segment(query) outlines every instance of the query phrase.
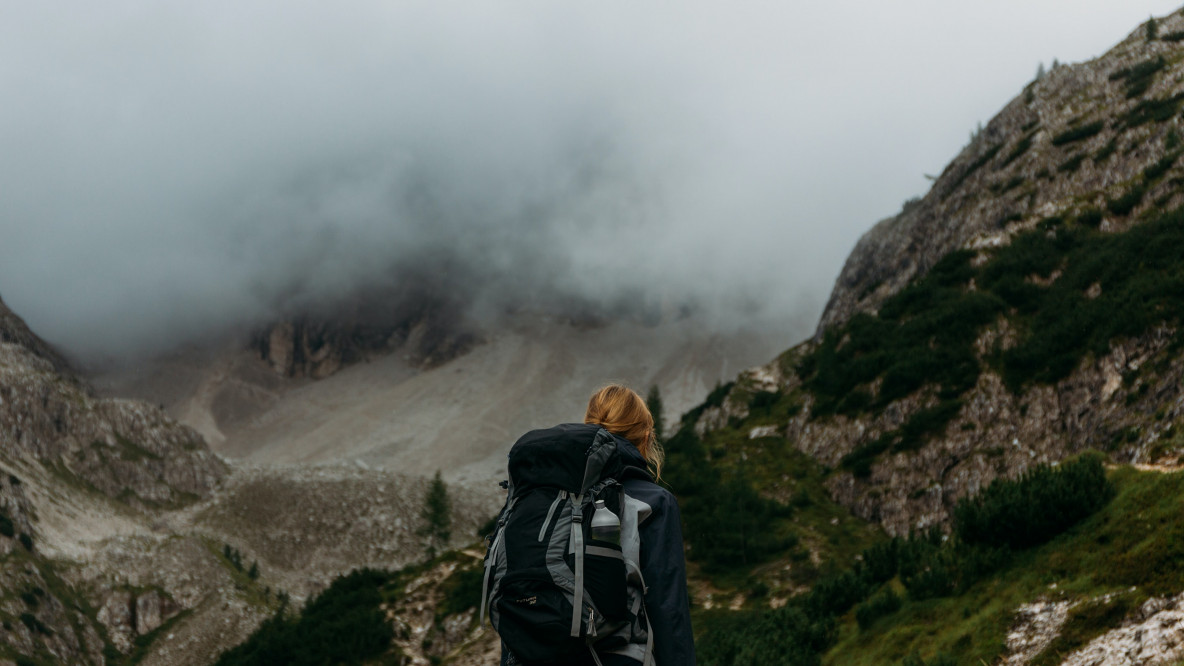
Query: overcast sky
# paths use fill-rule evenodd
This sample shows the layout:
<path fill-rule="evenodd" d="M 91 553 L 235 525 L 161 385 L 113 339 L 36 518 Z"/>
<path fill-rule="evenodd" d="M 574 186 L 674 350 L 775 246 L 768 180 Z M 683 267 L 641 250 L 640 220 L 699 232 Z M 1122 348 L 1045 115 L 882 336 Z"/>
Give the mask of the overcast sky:
<path fill-rule="evenodd" d="M 395 2 L 19 2 L 0 0 L 0 296 L 41 335 L 84 357 L 143 351 L 268 318 L 292 295 L 330 300 L 403 264 L 460 266 L 466 287 L 507 294 L 574 293 L 609 301 L 640 286 L 670 301 L 693 299 L 721 312 L 764 304 L 774 313 L 798 315 L 791 342 L 809 335 L 845 256 L 861 233 L 928 188 L 924 173 L 938 174 L 967 141 L 969 131 L 1001 109 L 1032 78 L 1040 61 L 1078 62 L 1102 54 L 1149 17 L 1174 11 L 1178 3 L 1148 0 L 925 0 L 834 2 Z"/>

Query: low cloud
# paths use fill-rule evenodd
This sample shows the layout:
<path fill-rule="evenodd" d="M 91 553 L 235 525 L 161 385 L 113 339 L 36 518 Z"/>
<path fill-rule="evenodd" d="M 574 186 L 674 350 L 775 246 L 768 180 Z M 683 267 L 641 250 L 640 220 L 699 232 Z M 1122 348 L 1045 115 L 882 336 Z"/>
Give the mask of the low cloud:
<path fill-rule="evenodd" d="M 763 3 L 662 5 L 525 3 L 454 6 L 414 2 L 345 2 L 332 7 L 301 2 L 150 4 L 117 0 L 113 3 L 10 7 L 0 31 L 0 82 L 7 94 L 0 116 L 0 174 L 6 189 L 0 227 L 0 295 L 41 334 L 82 358 L 131 357 L 258 324 L 296 307 L 323 305 L 375 284 L 428 275 L 481 311 L 578 299 L 605 306 L 638 297 L 668 304 L 694 303 L 723 322 L 756 315 L 798 323 L 786 341 L 808 335 L 844 256 L 861 231 L 925 188 L 921 173 L 940 171 L 973 126 L 1019 90 L 1041 58 L 998 46 L 993 78 L 975 71 L 976 38 L 934 31 L 932 1 L 903 4 L 893 20 L 878 3 L 857 14 Z M 1015 5 L 1038 28 L 1061 12 L 1050 3 Z M 947 17 L 953 26 L 992 25 L 992 19 L 968 13 Z M 1106 39 L 1064 59 L 1100 52 L 1115 40 L 1113 9 Z M 935 55 L 956 43 L 968 51 L 955 67 Z M 1161 2 L 1128 9 L 1131 29 Z M 932 84 L 908 84 L 922 62 L 929 63 Z M 912 47 L 918 16 L 931 44 Z M 959 93 L 967 77 L 979 79 L 971 101 Z"/>

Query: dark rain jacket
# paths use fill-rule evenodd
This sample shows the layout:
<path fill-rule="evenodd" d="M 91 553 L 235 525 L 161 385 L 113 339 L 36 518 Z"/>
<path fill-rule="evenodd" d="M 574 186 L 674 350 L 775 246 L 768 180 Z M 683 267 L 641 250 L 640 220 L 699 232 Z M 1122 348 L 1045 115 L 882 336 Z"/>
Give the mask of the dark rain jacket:
<path fill-rule="evenodd" d="M 640 539 L 639 562 L 646 589 L 644 597 L 646 610 L 653 633 L 653 652 L 657 666 L 695 666 L 695 656 L 686 582 L 685 561 L 679 509 L 673 494 L 650 480 L 648 474 L 624 474 L 623 486 L 627 500 L 626 511 L 634 515 L 620 517 L 623 521 L 636 519 Z M 644 471 L 646 462 L 636 447 L 617 436 L 618 453 L 626 466 Z M 640 663 L 640 655 L 644 654 L 645 644 L 627 650 L 638 654 L 637 660 L 617 654 L 598 654 L 604 666 L 634 666 Z M 501 665 L 512 666 L 514 661 L 503 646 Z"/>

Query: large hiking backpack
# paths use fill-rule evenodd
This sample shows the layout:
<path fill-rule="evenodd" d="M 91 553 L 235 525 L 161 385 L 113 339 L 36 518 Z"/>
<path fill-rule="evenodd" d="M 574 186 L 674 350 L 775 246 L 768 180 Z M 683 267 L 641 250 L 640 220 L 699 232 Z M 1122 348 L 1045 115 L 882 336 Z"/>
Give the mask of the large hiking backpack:
<path fill-rule="evenodd" d="M 486 553 L 481 614 L 488 612 L 493 626 L 517 662 L 525 665 L 582 663 L 590 657 L 599 665 L 598 653 L 620 651 L 630 645 L 646 644 L 643 663 L 651 664 L 652 637 L 644 606 L 644 587 L 638 562 L 639 540 L 636 512 L 630 513 L 621 482 L 630 477 L 651 478 L 646 471 L 626 464 L 616 447 L 629 444 L 596 425 L 566 424 L 547 429 L 531 431 L 518 440 L 509 454 L 508 481 L 503 483 L 509 492 Z M 620 543 L 592 539 L 593 504 L 600 499 L 621 521 Z"/>

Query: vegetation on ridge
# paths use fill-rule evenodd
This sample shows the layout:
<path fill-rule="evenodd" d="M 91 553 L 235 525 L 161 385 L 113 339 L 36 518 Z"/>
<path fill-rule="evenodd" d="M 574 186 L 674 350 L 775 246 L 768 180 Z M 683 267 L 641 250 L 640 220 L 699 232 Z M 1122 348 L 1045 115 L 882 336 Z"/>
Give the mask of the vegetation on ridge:
<path fill-rule="evenodd" d="M 886 301 L 877 314 L 858 313 L 843 326 L 828 331 L 819 345 L 798 364 L 797 371 L 816 400 L 812 415 L 877 413 L 892 402 L 927 388 L 931 397 L 901 428 L 888 432 L 847 455 L 842 464 L 858 475 L 867 475 L 872 461 L 882 452 L 914 449 L 942 429 L 958 414 L 960 397 L 976 384 L 985 366 L 994 368 L 1012 391 L 1019 393 L 1031 384 L 1056 382 L 1070 374 L 1087 355 L 1103 356 L 1115 339 L 1138 337 L 1160 324 L 1178 325 L 1184 312 L 1184 209 L 1176 209 L 1117 234 L 1095 230 L 1102 214 L 1086 208 L 1070 223 L 1056 217 L 1012 238 L 1010 244 L 991 252 L 987 262 L 973 267 L 974 252 L 960 249 L 945 256 L 924 276 Z M 1111 212 L 1127 213 L 1144 195 L 1148 186 L 1168 173 L 1179 154 L 1171 154 L 1149 167 L 1127 196 L 1111 201 Z M 1003 317 L 1017 337 L 1012 347 L 995 346 L 982 356 L 974 346 L 981 333 Z"/>

